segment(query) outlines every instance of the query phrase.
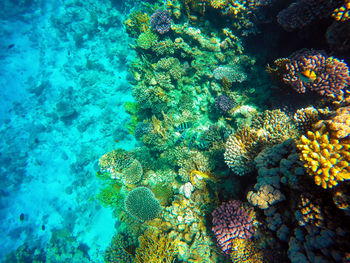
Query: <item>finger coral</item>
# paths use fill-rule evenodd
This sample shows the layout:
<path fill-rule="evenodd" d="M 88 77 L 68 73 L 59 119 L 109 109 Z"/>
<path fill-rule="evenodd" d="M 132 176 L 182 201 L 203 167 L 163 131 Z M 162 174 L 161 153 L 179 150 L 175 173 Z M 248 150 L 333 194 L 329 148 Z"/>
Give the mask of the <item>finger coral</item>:
<path fill-rule="evenodd" d="M 312 50 L 303 50 L 291 55 L 290 62 L 285 64 L 285 74 L 283 74 L 283 81 L 294 88 L 297 92 L 304 93 L 312 91 L 334 98 L 339 97 L 350 82 L 349 68 L 345 62 L 332 57 L 328 57 L 320 52 Z"/>
<path fill-rule="evenodd" d="M 342 6 L 334 10 L 334 11 L 332 15 L 337 21 L 342 21 L 342 22 L 350 19 L 350 0 L 345 0 L 345 4 Z"/>
<path fill-rule="evenodd" d="M 252 224 L 253 220 L 241 206 L 241 202 L 236 200 L 232 200 L 226 203 L 222 203 L 219 207 L 216 208 L 212 214 L 213 218 L 213 225 L 212 229 L 216 237 L 218 243 L 224 253 L 229 254 L 232 250 L 232 240 L 236 238 L 248 239 L 252 237 L 254 232 L 253 226 Z"/>
<path fill-rule="evenodd" d="M 157 231 L 149 229 L 139 238 L 140 247 L 136 248 L 135 262 L 138 263 L 152 262 L 153 263 L 173 263 L 175 259 L 176 247 L 176 242 L 173 240 L 164 236 L 160 235 Z"/>
<path fill-rule="evenodd" d="M 316 184 L 322 186 L 324 189 L 331 188 L 339 183 L 338 182 L 350 179 L 350 168 L 349 164 L 350 160 L 350 152 L 349 154 L 350 145 L 348 142 L 331 139 L 327 133 L 323 134 L 318 131 L 314 133 L 310 131 L 305 135 L 301 136 L 299 143 L 297 146 L 301 152 L 301 158 L 309 174 L 313 176 Z"/>

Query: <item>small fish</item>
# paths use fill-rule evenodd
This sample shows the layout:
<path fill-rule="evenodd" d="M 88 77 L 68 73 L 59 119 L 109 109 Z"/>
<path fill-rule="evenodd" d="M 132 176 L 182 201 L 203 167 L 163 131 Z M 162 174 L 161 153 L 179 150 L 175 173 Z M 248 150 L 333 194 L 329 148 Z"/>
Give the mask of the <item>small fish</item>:
<path fill-rule="evenodd" d="M 117 139 L 113 140 L 117 143 L 120 141 Z"/>
<path fill-rule="evenodd" d="M 302 72 L 298 72 L 298 74 L 300 78 L 303 82 L 310 82 L 314 81 L 317 77 L 316 73 L 315 72 L 315 71 L 308 69 Z"/>
<path fill-rule="evenodd" d="M 192 123 L 190 122 L 185 122 L 183 123 L 182 123 L 178 126 L 176 127 L 176 131 L 182 131 L 187 129 L 191 127 L 192 125 Z"/>
<path fill-rule="evenodd" d="M 187 130 L 185 130 L 177 140 L 176 139 L 175 145 L 179 144 L 183 142 L 186 136 Z"/>
<path fill-rule="evenodd" d="M 12 49 L 15 45 L 16 44 L 10 44 L 10 46 L 9 44 L 7 48 L 9 49 Z"/>
<path fill-rule="evenodd" d="M 196 131 L 191 138 L 189 142 L 188 148 L 188 152 L 189 152 L 191 147 L 196 140 L 198 135 L 198 134 Z"/>
<path fill-rule="evenodd" d="M 45 225 L 41 225 L 43 226 L 41 227 L 44 232 L 45 230 Z"/>
<path fill-rule="evenodd" d="M 203 150 L 208 148 L 210 144 L 210 142 L 204 141 L 203 142 L 199 142 L 197 145 L 198 149 Z"/>
<path fill-rule="evenodd" d="M 19 220 L 22 221 L 24 220 L 24 214 L 22 212 L 19 217 Z"/>

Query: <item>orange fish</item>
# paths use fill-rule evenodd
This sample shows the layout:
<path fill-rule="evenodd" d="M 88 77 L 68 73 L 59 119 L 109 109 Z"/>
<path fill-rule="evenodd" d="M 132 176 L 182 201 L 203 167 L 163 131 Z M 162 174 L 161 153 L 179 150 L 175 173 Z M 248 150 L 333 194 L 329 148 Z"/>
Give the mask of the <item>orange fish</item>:
<path fill-rule="evenodd" d="M 114 141 L 117 143 L 120 141 L 117 139 Z"/>
<path fill-rule="evenodd" d="M 309 82 L 310 82 L 314 81 L 317 77 L 316 73 L 314 73 L 316 72 L 310 69 L 306 69 L 306 70 L 302 72 L 301 71 L 299 75 L 302 81 Z"/>

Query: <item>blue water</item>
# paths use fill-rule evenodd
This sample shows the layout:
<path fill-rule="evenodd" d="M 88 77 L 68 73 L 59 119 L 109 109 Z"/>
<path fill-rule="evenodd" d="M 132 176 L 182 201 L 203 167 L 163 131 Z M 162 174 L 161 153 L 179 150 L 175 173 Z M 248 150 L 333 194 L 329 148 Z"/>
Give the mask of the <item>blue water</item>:
<path fill-rule="evenodd" d="M 52 0 L 40 1 L 1 1 L 0 8 L 1 29 L 0 38 L 0 134 L 1 138 L 0 145 L 1 156 L 0 161 L 0 221 L 0 232 L 2 239 L 0 249 L 0 259 L 24 243 L 42 247 L 50 240 L 52 231 L 65 229 L 74 238 L 75 247 L 83 245 L 91 262 L 102 262 L 104 251 L 115 231 L 115 222 L 109 209 L 102 208 L 92 197 L 98 191 L 96 174 L 96 160 L 103 154 L 115 148 L 132 149 L 135 144 L 133 137 L 127 133 L 125 126 L 129 119 L 124 110 L 124 102 L 133 100 L 128 82 L 129 75 L 127 65 L 134 55 L 129 48 L 129 39 L 123 28 L 124 14 L 108 1 L 56 1 Z"/>

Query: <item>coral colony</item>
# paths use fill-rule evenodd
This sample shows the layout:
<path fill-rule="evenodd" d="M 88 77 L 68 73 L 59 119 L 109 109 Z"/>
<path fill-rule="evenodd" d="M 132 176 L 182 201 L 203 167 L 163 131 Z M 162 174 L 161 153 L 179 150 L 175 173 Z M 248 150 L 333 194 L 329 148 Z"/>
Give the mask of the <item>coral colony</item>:
<path fill-rule="evenodd" d="M 124 6 L 128 12 L 124 20 L 125 29 L 130 38 L 130 47 L 136 56 L 127 64 L 131 75 L 130 84 L 134 100 L 124 104 L 130 119 L 125 129 L 137 139 L 137 147 L 128 151 L 118 146 L 106 148 L 99 159 L 97 177 L 103 186 L 95 199 L 110 209 L 118 222 L 114 236 L 104 253 L 104 262 L 134 262 L 138 263 L 189 262 L 350 262 L 350 82 L 349 61 L 350 47 L 349 0 L 300 0 L 296 1 L 230 0 L 168 0 L 164 1 L 125 1 Z"/>

